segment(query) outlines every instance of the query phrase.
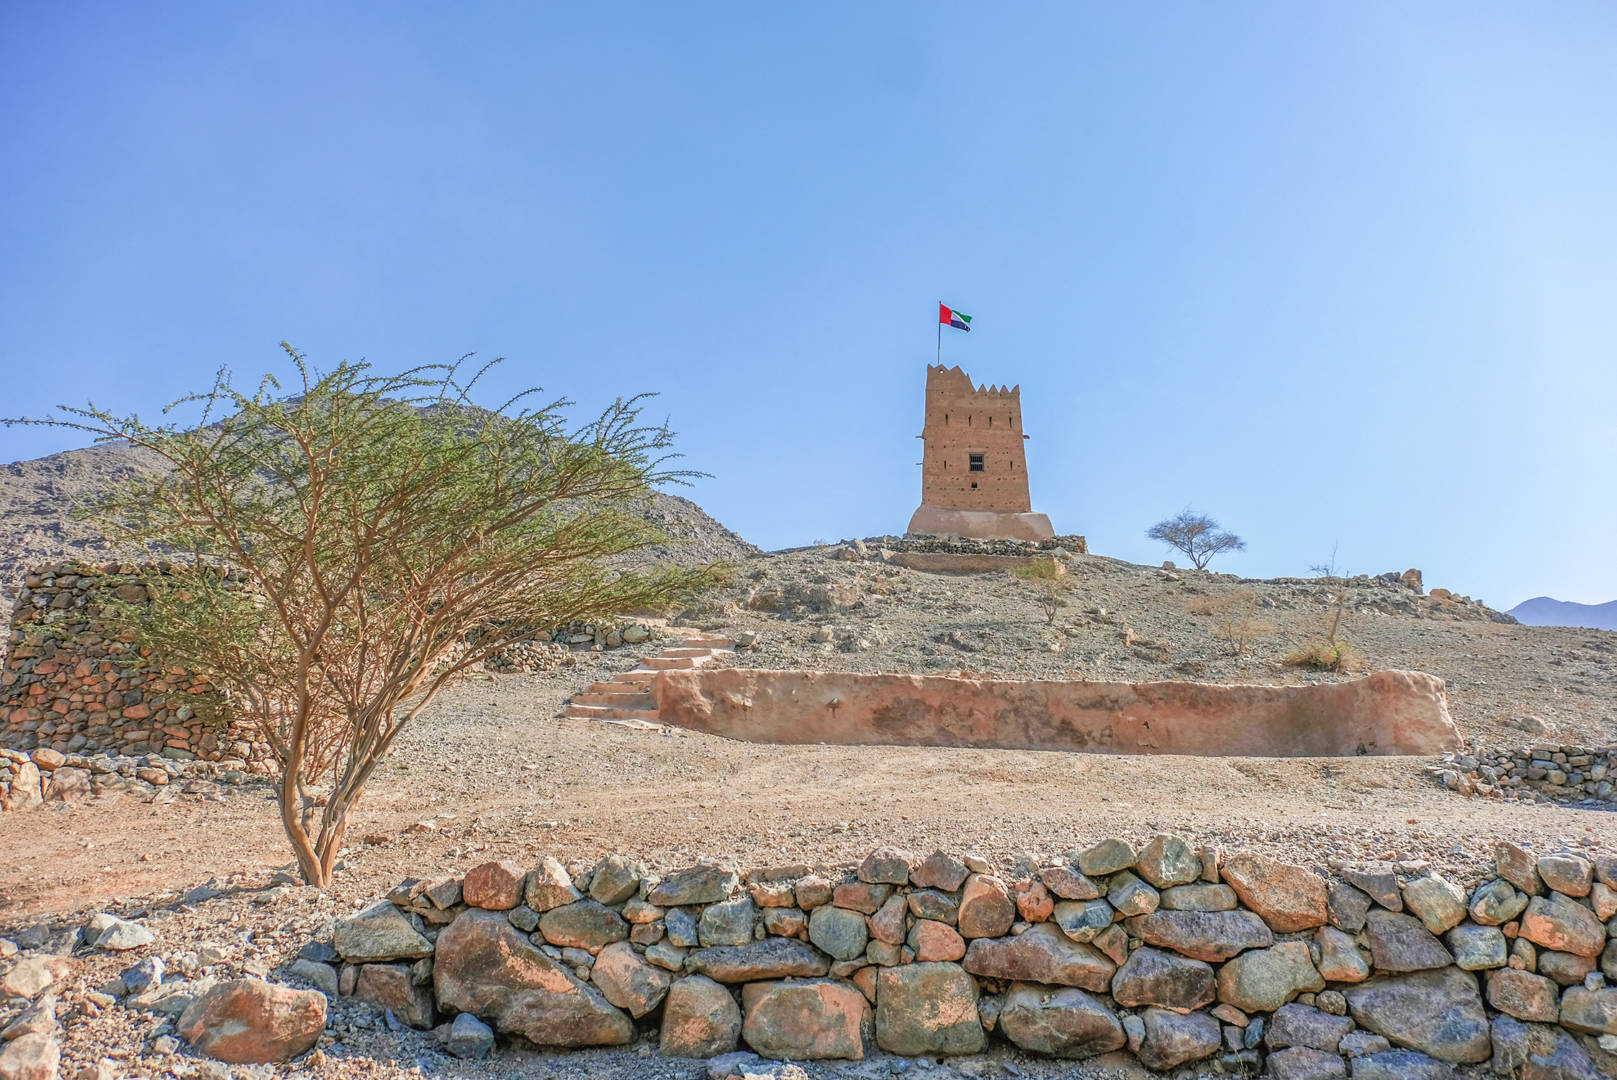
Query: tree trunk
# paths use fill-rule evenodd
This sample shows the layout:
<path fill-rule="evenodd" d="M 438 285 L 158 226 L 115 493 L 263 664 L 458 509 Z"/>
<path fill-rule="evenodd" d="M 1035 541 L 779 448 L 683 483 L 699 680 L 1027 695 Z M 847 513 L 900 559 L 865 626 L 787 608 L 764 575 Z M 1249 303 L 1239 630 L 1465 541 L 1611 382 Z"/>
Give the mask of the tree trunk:
<path fill-rule="evenodd" d="M 301 800 L 295 776 L 289 771 L 283 774 L 279 795 L 282 824 L 296 857 L 300 875 L 306 883 L 323 889 L 330 884 L 330 868 L 311 842 L 303 824 L 301 813 Z"/>

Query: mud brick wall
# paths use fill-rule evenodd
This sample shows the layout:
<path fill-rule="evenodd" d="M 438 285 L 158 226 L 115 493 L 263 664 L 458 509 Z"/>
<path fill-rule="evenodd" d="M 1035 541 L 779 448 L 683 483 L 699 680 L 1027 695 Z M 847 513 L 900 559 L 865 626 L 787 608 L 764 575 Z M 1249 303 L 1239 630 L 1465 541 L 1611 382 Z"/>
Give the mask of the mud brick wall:
<path fill-rule="evenodd" d="M 749 871 L 708 863 L 660 876 L 617 854 L 591 864 L 487 862 L 461 877 L 406 881 L 371 907 L 334 925 L 331 941 L 310 944 L 289 974 L 438 1032 L 452 1053 L 481 1057 L 501 1037 L 546 1047 L 618 1045 L 655 1037 L 664 1056 L 713 1058 L 736 1050 L 775 1059 L 860 1058 L 876 1049 L 909 1057 L 971 1055 L 1002 1039 L 1029 1054 L 1167 1071 L 1196 1062 L 1223 1074 L 1283 1077 L 1436 1077 L 1486 1062 L 1496 1076 L 1614 1076 L 1617 1047 L 1617 857 L 1586 849 L 1534 852 L 1500 843 L 1495 865 L 1477 881 L 1455 882 L 1417 866 L 1376 863 L 1338 867 L 1331 875 L 1248 852 L 1228 853 L 1159 834 L 1140 847 L 1115 838 L 1001 875 L 981 858 L 878 849 L 854 869 L 822 875 L 802 866 Z"/>
<path fill-rule="evenodd" d="M 126 633 L 103 622 L 100 612 L 108 597 L 139 603 L 146 596 L 136 565 L 65 562 L 27 574 L 12 614 L 4 662 L 0 666 L 0 745 L 19 750 L 46 748 L 65 754 L 110 751 L 124 755 L 158 754 L 174 760 L 205 760 L 247 769 L 269 757 L 269 748 L 224 721 L 208 708 L 209 687 L 204 680 L 137 654 Z"/>

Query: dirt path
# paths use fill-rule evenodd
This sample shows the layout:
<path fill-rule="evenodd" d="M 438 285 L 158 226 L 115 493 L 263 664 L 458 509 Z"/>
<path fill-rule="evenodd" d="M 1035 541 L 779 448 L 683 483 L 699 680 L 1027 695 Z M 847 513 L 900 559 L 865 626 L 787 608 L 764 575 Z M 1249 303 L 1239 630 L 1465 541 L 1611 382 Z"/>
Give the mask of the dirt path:
<path fill-rule="evenodd" d="M 385 888 L 406 874 L 463 869 L 497 855 L 533 862 L 544 852 L 586 859 L 617 849 L 666 869 L 703 857 L 734 858 L 746 867 L 804 861 L 822 866 L 857 860 L 878 844 L 981 852 L 990 857 L 1059 852 L 1113 834 L 1139 838 L 1164 829 L 1202 842 L 1270 848 L 1310 862 L 1385 856 L 1428 861 L 1464 876 L 1481 868 L 1497 838 L 1543 845 L 1584 842 L 1617 829 L 1612 814 L 1464 799 L 1436 788 L 1421 772 L 1419 758 L 1279 759 L 1132 757 L 936 748 L 777 746 L 739 743 L 693 733 L 643 734 L 592 721 L 553 719 L 567 694 L 623 660 L 610 658 L 553 676 L 507 676 L 463 685 L 444 697 L 378 773 L 351 829 L 350 882 L 362 892 Z M 212 801 L 188 796 L 158 807 L 117 798 L 0 819 L 0 926 L 46 911 L 61 912 L 242 875 L 264 876 L 288 860 L 269 788 L 254 785 Z M 432 818 L 432 831 L 411 831 Z"/>

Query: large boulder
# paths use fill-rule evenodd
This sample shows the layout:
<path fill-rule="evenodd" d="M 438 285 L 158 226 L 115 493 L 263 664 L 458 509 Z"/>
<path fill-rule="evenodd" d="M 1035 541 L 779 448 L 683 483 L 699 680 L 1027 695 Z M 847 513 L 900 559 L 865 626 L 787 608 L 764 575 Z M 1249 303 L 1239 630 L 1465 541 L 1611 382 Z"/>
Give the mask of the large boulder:
<path fill-rule="evenodd" d="M 390 901 L 383 899 L 350 917 L 337 922 L 334 933 L 334 946 L 341 957 L 353 963 L 373 963 L 422 958 L 433 954 L 433 944 L 420 933 L 405 914 Z"/>
<path fill-rule="evenodd" d="M 987 1042 L 978 1013 L 978 990 L 975 980 L 955 963 L 914 963 L 902 966 L 883 968 L 877 974 L 875 1030 L 877 1044 L 888 1052 L 908 1056 L 927 1054 L 968 1054 L 980 1052 Z"/>
<path fill-rule="evenodd" d="M 1327 893 L 1324 879 L 1304 868 L 1286 864 L 1250 852 L 1239 852 L 1224 859 L 1221 869 L 1224 880 L 1233 888 L 1247 907 L 1258 913 L 1275 932 L 1286 933 L 1310 929 L 1325 924 L 1327 916 Z"/>
<path fill-rule="evenodd" d="M 1219 969 L 1217 983 L 1219 1000 L 1249 1013 L 1274 1011 L 1305 991 L 1325 990 L 1325 982 L 1313 965 L 1308 944 L 1302 941 L 1283 941 L 1269 948 L 1248 951 L 1230 960 Z"/>
<path fill-rule="evenodd" d="M 1364 981 L 1370 975 L 1370 966 L 1361 953 L 1353 936 L 1332 926 L 1317 929 L 1314 940 L 1319 952 L 1317 967 L 1322 977 L 1330 982 L 1344 982 L 1355 983 Z"/>
<path fill-rule="evenodd" d="M 832 906 L 826 906 L 814 909 L 808 920 L 808 933 L 810 942 L 835 959 L 845 961 L 856 959 L 864 952 L 868 938 L 868 928 L 865 916 L 856 911 Z"/>
<path fill-rule="evenodd" d="M 753 982 L 742 988 L 742 1037 L 759 1055 L 802 1060 L 833 1059 L 862 1060 L 871 1026 L 871 1008 L 862 993 L 851 985 L 830 980 L 816 979 L 797 982 Z"/>
<path fill-rule="evenodd" d="M 57 1080 L 61 1054 L 57 1041 L 50 1036 L 38 1033 L 26 1033 L 4 1044 L 0 1049 L 0 1080 Z"/>
<path fill-rule="evenodd" d="M 508 910 L 515 907 L 523 901 L 527 873 L 517 864 L 501 860 L 482 864 L 467 873 L 462 884 L 463 901 L 470 906 L 493 910 Z"/>
<path fill-rule="evenodd" d="M 126 951 L 142 947 L 155 941 L 155 936 L 146 926 L 106 913 L 99 913 L 91 918 L 83 928 L 82 935 L 85 945 L 109 951 Z"/>
<path fill-rule="evenodd" d="M 749 944 L 754 938 L 754 927 L 758 917 L 758 908 L 749 895 L 741 895 L 732 899 L 710 905 L 704 909 L 698 921 L 698 939 L 703 946 L 735 946 Z"/>
<path fill-rule="evenodd" d="M 1489 1005 L 1501 1012 L 1520 1020 L 1542 1023 L 1558 1022 L 1560 1009 L 1560 989 L 1551 979 L 1523 970 L 1504 968 L 1490 973 L 1487 977 L 1487 998 Z"/>
<path fill-rule="evenodd" d="M 545 941 L 556 946 L 596 950 L 614 942 L 627 939 L 629 932 L 628 924 L 618 912 L 592 899 L 586 899 L 549 910 L 540 917 L 538 928 Z"/>
<path fill-rule="evenodd" d="M 982 938 L 971 941 L 962 965 L 970 973 L 990 978 L 1077 987 L 1098 992 L 1106 992 L 1117 966 L 1112 960 L 1092 945 L 1072 941 L 1057 927 L 1046 922 L 1030 926 L 1022 935 L 992 939 Z"/>
<path fill-rule="evenodd" d="M 1591 910 L 1559 893 L 1552 892 L 1544 896 L 1533 897 L 1520 920 L 1520 935 L 1545 948 L 1590 957 L 1599 956 L 1606 941 L 1605 928 Z"/>
<path fill-rule="evenodd" d="M 591 970 L 591 978 L 611 1004 L 629 1012 L 632 1017 L 639 1019 L 654 1010 L 663 1000 L 671 985 L 671 974 L 646 962 L 628 941 L 620 941 L 607 946 L 600 951 Z"/>
<path fill-rule="evenodd" d="M 687 955 L 686 966 L 691 972 L 705 975 L 723 983 L 742 983 L 791 977 L 813 977 L 828 974 L 829 963 L 826 957 L 809 944 L 800 940 L 773 937 L 744 946 L 724 946 L 699 949 Z"/>
<path fill-rule="evenodd" d="M 1559 1021 L 1562 1026 L 1579 1033 L 1593 1035 L 1617 1035 L 1617 987 L 1598 987 L 1576 986 L 1567 989 L 1562 996 Z"/>
<path fill-rule="evenodd" d="M 1451 1066 L 1426 1055 L 1411 1050 L 1387 1050 L 1353 1059 L 1353 1080 L 1454 1080 L 1456 1074 Z"/>
<path fill-rule="evenodd" d="M 1194 850 L 1181 838 L 1165 834 L 1158 834 L 1140 851 L 1134 867 L 1139 876 L 1158 889 L 1184 885 L 1197 881 L 1202 872 L 1201 860 Z"/>
<path fill-rule="evenodd" d="M 14 774 L 8 787 L 0 792 L 0 811 L 19 811 L 41 808 L 44 804 L 41 775 L 37 765 L 26 761 L 21 763 L 13 763 Z"/>
<path fill-rule="evenodd" d="M 1131 953 L 1112 979 L 1111 992 L 1115 1001 L 1124 1007 L 1159 1006 L 1181 1011 L 1190 1011 L 1215 1000 L 1215 974 L 1209 964 L 1149 947 L 1142 947 Z"/>
<path fill-rule="evenodd" d="M 1270 1080 L 1347 1080 L 1347 1067 L 1341 1055 L 1304 1046 L 1297 1046 L 1273 1052 L 1268 1056 L 1264 1076 Z"/>
<path fill-rule="evenodd" d="M 632 1041 L 634 1029 L 629 1017 L 611 1005 L 598 989 L 577 978 L 566 966 L 550 958 L 510 924 L 503 913 L 472 909 L 462 914 L 439 934 L 433 975 L 438 1004 L 446 1010 L 470 1012 L 492 1022 L 498 1030 L 517 1035 L 541 1046 L 621 1045 Z"/>
<path fill-rule="evenodd" d="M 994 938 L 1006 934 L 1015 920 L 1017 912 L 1005 883 L 999 877 L 983 874 L 972 874 L 966 880 L 957 913 L 957 930 L 965 938 Z"/>
<path fill-rule="evenodd" d="M 1403 888 L 1404 905 L 1434 934 L 1441 934 L 1459 924 L 1466 914 L 1467 906 L 1464 890 L 1437 874 L 1430 874 L 1410 882 Z"/>
<path fill-rule="evenodd" d="M 1200 1060 L 1216 1052 L 1221 1044 L 1221 1031 L 1218 1021 L 1207 1013 L 1195 1012 L 1185 1015 L 1150 1007 L 1141 1014 L 1144 1025 L 1144 1039 L 1138 1051 L 1139 1060 L 1149 1068 L 1166 1071 L 1186 1062 Z"/>
<path fill-rule="evenodd" d="M 1355 1026 L 1349 1017 L 1331 1015 L 1316 1007 L 1291 1002 L 1279 1008 L 1269 1020 L 1264 1033 L 1264 1041 L 1269 1048 L 1307 1047 L 1334 1054 L 1339 1052 L 1341 1041 Z"/>
<path fill-rule="evenodd" d="M 1366 934 L 1374 967 L 1380 972 L 1397 973 L 1445 967 L 1453 962 L 1453 956 L 1422 922 L 1411 915 L 1374 909 L 1367 916 Z"/>
<path fill-rule="evenodd" d="M 1169 949 L 1191 958 L 1211 963 L 1224 961 L 1248 949 L 1269 946 L 1274 942 L 1273 933 L 1264 921 L 1250 911 L 1219 911 L 1215 912 L 1159 910 L 1150 914 L 1129 919 L 1127 925 L 1130 932 L 1149 944 Z"/>
<path fill-rule="evenodd" d="M 649 903 L 665 907 L 698 905 L 722 902 L 739 886 L 739 876 L 734 868 L 716 864 L 701 864 L 672 874 L 660 882 L 647 893 L 646 898 Z"/>
<path fill-rule="evenodd" d="M 1053 905 L 1051 919 L 1071 940 L 1079 942 L 1089 942 L 1115 923 L 1117 912 L 1107 900 L 1097 899 L 1088 901 L 1064 901 Z"/>
<path fill-rule="evenodd" d="M 1118 1017 L 1101 1001 L 1078 988 L 1056 988 L 1017 982 L 1006 995 L 998 1013 L 998 1028 L 1014 1044 L 1029 1052 L 1064 1058 L 1085 1058 L 1118 1050 L 1125 1044 L 1126 1036 Z"/>
<path fill-rule="evenodd" d="M 732 995 L 724 986 L 704 976 L 694 975 L 676 981 L 668 991 L 661 1023 L 660 1052 L 671 1057 L 708 1058 L 734 1050 L 741 1032 L 742 1020 L 740 1009 Z"/>
<path fill-rule="evenodd" d="M 353 989 L 353 997 L 385 1009 L 392 1010 L 396 1018 L 408 1026 L 422 1030 L 430 1029 L 437 1023 L 433 994 L 428 987 L 415 985 L 411 975 L 411 965 L 399 964 L 368 964 L 360 967 Z"/>
<path fill-rule="evenodd" d="M 1452 967 L 1407 974 L 1377 977 L 1344 990 L 1353 1017 L 1361 1026 L 1399 1045 L 1451 1063 L 1478 1062 L 1489 1059 L 1491 1048 L 1488 1022 L 1474 975 Z"/>
<path fill-rule="evenodd" d="M 583 896 L 576 887 L 562 863 L 554 857 L 545 857 L 537 868 L 527 875 L 524 892 L 524 904 L 534 912 L 541 913 L 581 900 Z"/>
<path fill-rule="evenodd" d="M 224 1062 L 248 1064 L 289 1061 L 313 1048 L 325 1027 L 327 1000 L 323 993 L 279 986 L 254 978 L 239 978 L 218 984 L 193 999 L 178 1021 L 176 1030 L 197 1052 Z"/>

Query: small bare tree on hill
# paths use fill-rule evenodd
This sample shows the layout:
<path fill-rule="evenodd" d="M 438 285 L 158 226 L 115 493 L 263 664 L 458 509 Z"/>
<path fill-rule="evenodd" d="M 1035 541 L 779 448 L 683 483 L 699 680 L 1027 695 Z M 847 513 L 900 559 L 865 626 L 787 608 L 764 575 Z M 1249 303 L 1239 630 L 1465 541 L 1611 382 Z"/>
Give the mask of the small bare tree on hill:
<path fill-rule="evenodd" d="M 1245 541 L 1235 535 L 1224 531 L 1212 517 L 1186 509 L 1173 518 L 1165 519 L 1152 526 L 1147 533 L 1148 538 L 1162 542 L 1184 553 L 1192 562 L 1196 569 L 1204 569 L 1211 559 L 1222 552 L 1245 550 Z"/>
<path fill-rule="evenodd" d="M 1074 584 L 1071 574 L 1053 558 L 1042 558 L 1029 563 L 1013 567 L 1011 571 L 1013 576 L 1033 584 L 1036 590 L 1036 603 L 1045 617 L 1047 624 L 1054 625 L 1061 608 L 1069 604 L 1067 597 Z"/>
<path fill-rule="evenodd" d="M 62 409 L 63 417 L 25 422 L 68 427 L 147 448 L 164 459 L 166 474 L 129 481 L 93 506 L 118 540 L 142 545 L 178 564 L 145 577 L 150 602 L 122 609 L 141 646 L 206 678 L 226 696 L 231 715 L 274 750 L 281 820 L 306 883 L 328 886 L 354 805 L 401 732 L 446 686 L 497 650 L 568 622 L 659 609 L 684 601 L 715 579 L 716 567 L 622 570 L 612 559 L 668 539 L 634 509 L 656 484 L 692 475 L 667 469 L 671 431 L 639 424 L 639 399 L 620 399 L 594 421 L 568 432 L 561 402 L 527 408 L 528 391 L 491 412 L 471 406 L 468 394 L 486 368 L 461 384 L 459 362 L 379 376 L 361 362 L 320 374 L 284 343 L 300 381 L 298 396 L 284 400 L 272 375 L 252 394 L 238 390 L 223 371 L 211 391 L 175 403 L 203 405 L 202 427 L 154 426 L 95 407 Z"/>

